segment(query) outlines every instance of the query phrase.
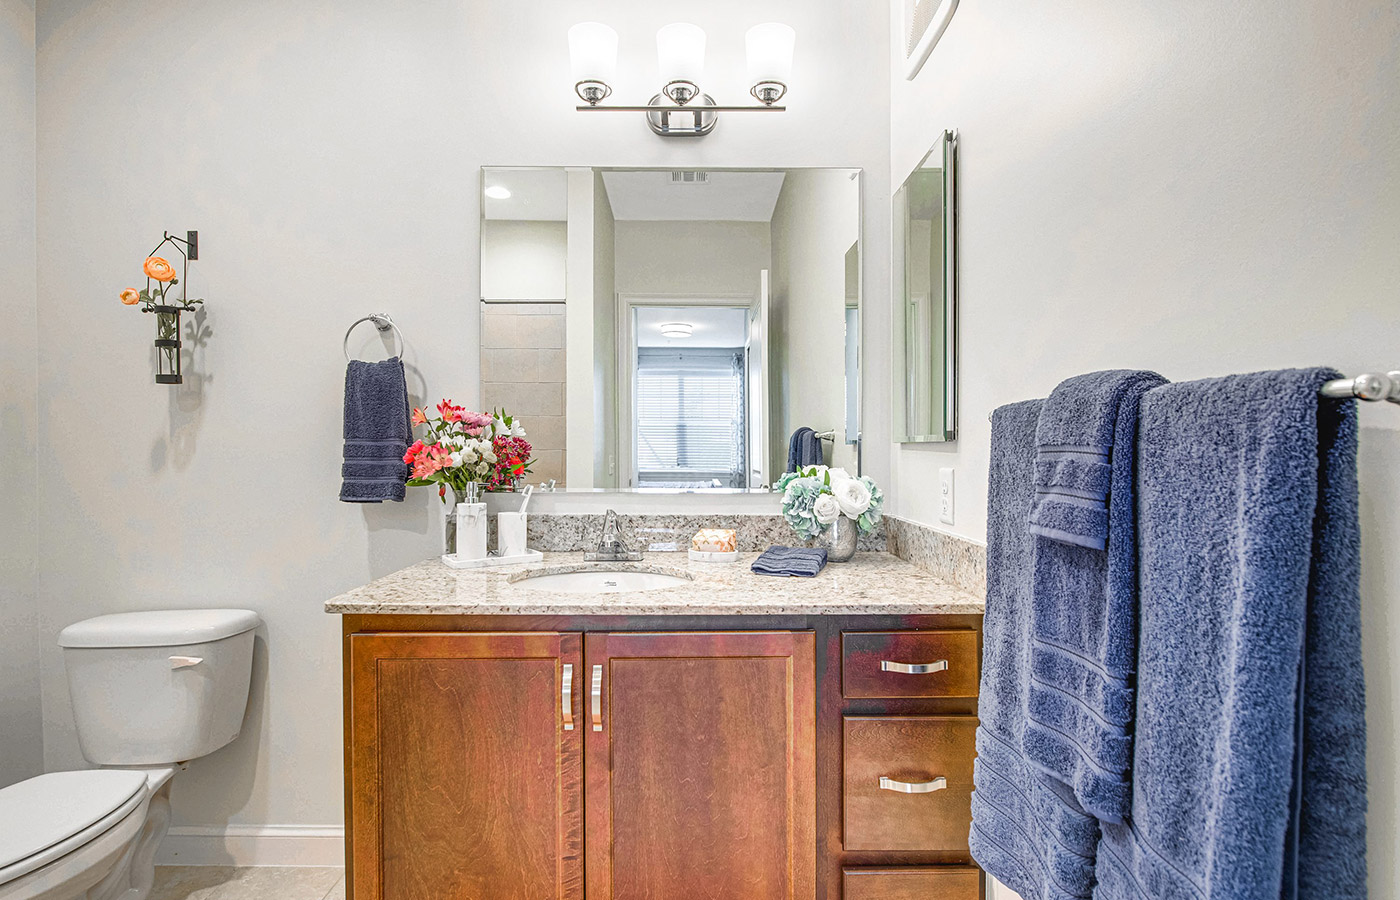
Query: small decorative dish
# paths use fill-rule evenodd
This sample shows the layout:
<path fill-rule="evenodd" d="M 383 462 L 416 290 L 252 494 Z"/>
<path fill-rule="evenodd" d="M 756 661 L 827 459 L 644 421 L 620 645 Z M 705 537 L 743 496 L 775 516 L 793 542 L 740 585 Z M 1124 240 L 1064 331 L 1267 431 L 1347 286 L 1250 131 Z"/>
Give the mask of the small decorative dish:
<path fill-rule="evenodd" d="M 441 556 L 442 562 L 449 567 L 462 569 L 492 567 L 523 564 L 541 562 L 544 557 L 543 552 L 536 550 L 527 550 L 524 554 L 506 557 L 490 555 L 484 558 L 472 560 L 459 560 L 455 554 L 445 554 Z"/>
<path fill-rule="evenodd" d="M 733 563 L 738 561 L 740 554 L 736 551 L 719 552 L 713 551 L 702 551 L 691 549 L 688 552 L 689 559 L 695 562 L 718 563 Z"/>

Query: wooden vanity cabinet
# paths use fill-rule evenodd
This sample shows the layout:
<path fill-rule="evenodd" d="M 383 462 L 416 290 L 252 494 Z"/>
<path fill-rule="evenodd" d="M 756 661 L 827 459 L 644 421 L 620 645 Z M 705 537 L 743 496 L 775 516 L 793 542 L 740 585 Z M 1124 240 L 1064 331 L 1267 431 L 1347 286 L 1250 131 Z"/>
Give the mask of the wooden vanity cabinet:
<path fill-rule="evenodd" d="M 966 851 L 962 772 L 970 767 L 976 697 L 966 696 L 980 653 L 980 616 L 506 616 L 369 614 L 344 616 L 348 900 L 682 900 L 686 898 L 828 900 L 916 896 L 927 888 L 940 900 L 979 900 L 982 880 Z M 888 773 L 911 781 L 944 773 L 955 790 L 913 797 L 871 790 L 864 782 Z M 893 840 L 907 831 L 882 819 L 884 809 L 946 809 L 923 823 L 928 840 Z M 892 678 L 880 660 L 920 665 L 948 659 L 948 672 Z M 859 688 L 843 695 L 843 658 L 850 658 Z M 844 819 L 856 809 L 862 818 L 843 836 Z M 940 747 L 938 760 L 924 759 L 923 746 Z M 858 806 L 842 810 L 847 794 Z"/>

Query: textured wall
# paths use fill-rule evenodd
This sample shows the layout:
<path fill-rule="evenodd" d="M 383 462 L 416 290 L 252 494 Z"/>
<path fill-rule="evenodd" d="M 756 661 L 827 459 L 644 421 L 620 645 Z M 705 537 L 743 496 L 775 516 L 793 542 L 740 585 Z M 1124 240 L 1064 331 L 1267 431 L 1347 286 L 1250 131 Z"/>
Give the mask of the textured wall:
<path fill-rule="evenodd" d="M 38 469 L 36 451 L 36 371 L 37 337 L 35 297 L 35 9 L 27 0 L 0 0 L 0 510 L 0 676 L 0 787 L 41 772 L 43 751 L 39 670 L 40 629 L 36 601 L 36 552 L 39 546 L 35 526 Z"/>

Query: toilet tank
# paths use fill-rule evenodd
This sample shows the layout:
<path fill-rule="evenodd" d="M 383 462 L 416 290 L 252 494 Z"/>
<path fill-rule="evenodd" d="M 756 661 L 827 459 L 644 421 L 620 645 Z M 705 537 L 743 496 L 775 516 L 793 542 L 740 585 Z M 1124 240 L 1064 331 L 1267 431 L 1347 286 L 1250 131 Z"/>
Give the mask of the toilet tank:
<path fill-rule="evenodd" d="M 181 762 L 209 754 L 238 737 L 247 704 L 253 654 L 254 630 L 262 623 L 257 613 L 239 608 L 134 612 L 100 616 L 69 625 L 60 635 L 77 733 L 84 758 L 97 765 L 154 765 Z"/>

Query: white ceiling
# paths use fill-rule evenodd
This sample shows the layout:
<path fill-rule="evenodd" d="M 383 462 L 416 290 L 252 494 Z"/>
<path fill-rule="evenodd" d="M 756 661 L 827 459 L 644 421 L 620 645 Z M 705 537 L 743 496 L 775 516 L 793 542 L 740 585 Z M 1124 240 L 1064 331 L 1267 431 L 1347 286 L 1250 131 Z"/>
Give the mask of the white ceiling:
<path fill-rule="evenodd" d="M 783 172 L 710 171 L 708 184 L 671 184 L 671 170 L 604 170 L 603 179 L 614 217 L 618 221 L 725 221 L 766 222 L 770 221 L 785 176 Z"/>
<path fill-rule="evenodd" d="M 745 346 L 747 310 L 743 308 L 715 307 L 658 307 L 636 306 L 637 330 L 637 345 L 643 347 L 704 348 L 732 348 Z M 691 338 L 664 338 L 660 332 L 661 323 L 681 322 L 691 324 L 693 329 Z"/>
<path fill-rule="evenodd" d="M 488 220 L 567 221 L 567 172 L 562 168 L 483 168 L 483 187 L 503 186 L 510 190 L 512 197 L 501 201 L 484 196 L 484 216 Z"/>

